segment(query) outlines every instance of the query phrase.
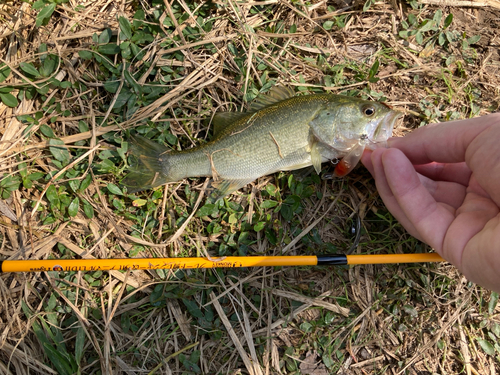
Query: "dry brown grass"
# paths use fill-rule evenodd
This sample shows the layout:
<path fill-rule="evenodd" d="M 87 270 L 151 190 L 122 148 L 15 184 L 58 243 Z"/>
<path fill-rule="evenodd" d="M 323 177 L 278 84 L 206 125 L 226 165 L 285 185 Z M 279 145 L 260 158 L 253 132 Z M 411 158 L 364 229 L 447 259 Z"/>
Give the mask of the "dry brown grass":
<path fill-rule="evenodd" d="M 26 80 L 20 63 L 39 63 L 39 45 L 46 43 L 49 51 L 61 58 L 54 76 L 72 83 L 72 88 L 51 88 L 47 94 L 22 99 L 14 109 L 0 103 L 0 171 L 5 175 L 19 175 L 19 163 L 28 163 L 30 170 L 54 174 L 29 189 L 22 187 L 0 204 L 1 259 L 41 259 L 49 257 L 98 257 L 217 255 L 218 246 L 229 243 L 242 232 L 242 223 L 267 215 L 276 233 L 283 229 L 282 243 L 273 246 L 263 231 L 250 231 L 250 254 L 299 254 L 325 251 L 329 242 L 341 252 L 351 247 L 350 224 L 357 213 L 363 220 L 364 231 L 357 252 L 406 252 L 426 250 L 424 245 L 413 239 L 387 214 L 367 173 L 361 167 L 346 181 L 324 181 L 308 185 L 315 193 L 302 201 L 303 208 L 296 222 L 286 222 L 279 214 L 259 207 L 267 197 L 262 192 L 269 183 L 281 186 L 283 198 L 291 193 L 282 175 L 264 177 L 231 197 L 245 213 L 237 223 L 217 219 L 223 229 L 217 235 L 206 231 L 209 221 L 195 215 L 207 182 L 192 180 L 166 186 L 155 211 L 139 225 L 116 208 L 114 198 L 105 187 L 122 172 L 98 173 L 90 167 L 79 172 L 77 180 L 92 176 L 90 187 L 73 195 L 88 201 L 95 211 L 91 220 L 80 209 L 76 217 L 58 217 L 56 221 L 45 225 L 41 216 L 50 204 L 46 196 L 49 186 L 64 187 L 68 179 L 57 180 L 58 169 L 39 128 L 48 124 L 71 152 L 75 164 L 97 165 L 101 151 L 118 148 L 111 135 L 121 136 L 150 122 L 170 122 L 170 131 L 180 139 L 175 147 L 188 148 L 208 136 L 206 119 L 219 109 L 239 109 L 245 106 L 243 97 L 269 78 L 303 92 L 359 90 L 360 95 L 377 99 L 384 95 L 390 104 L 408 114 L 395 134 L 400 135 L 424 122 L 486 114 L 498 108 L 500 101 L 499 2 L 491 0 L 447 8 L 442 1 L 421 1 L 427 5 L 416 12 L 403 1 L 378 2 L 365 13 L 358 2 L 344 1 L 302 3 L 272 0 L 260 2 L 215 1 L 211 13 L 213 28 L 191 40 L 182 32 L 194 23 L 198 11 L 182 0 L 178 3 L 189 16 L 146 45 L 143 58 L 131 61 L 128 72 L 145 72 L 134 78 L 139 86 L 161 81 L 160 67 L 183 68 L 182 73 L 161 84 L 170 89 L 152 102 L 142 105 L 128 118 L 110 109 L 124 89 L 125 69 L 121 70 L 116 94 L 105 91 L 101 63 L 82 59 L 77 52 L 93 50 L 92 35 L 109 28 L 117 34 L 119 15 L 131 20 L 136 9 L 143 8 L 147 14 L 155 11 L 144 2 L 79 2 L 72 0 L 59 6 L 46 26 L 35 28 L 37 12 L 27 2 L 13 1 L 0 5 L 0 58 L 14 72 L 0 87 L 42 87 L 48 78 Z M 83 374 L 189 373 L 190 368 L 179 359 L 198 351 L 200 372 L 208 374 L 327 374 L 420 374 L 443 373 L 496 374 L 500 369 L 497 357 L 486 354 L 479 344 L 499 321 L 499 307 L 489 305 L 491 293 L 468 283 L 451 265 L 369 266 L 335 269 L 309 268 L 212 271 L 104 273 L 90 277 L 83 274 L 1 274 L 0 280 L 0 374 L 57 374 L 57 370 L 34 329 L 45 323 L 45 338 L 50 331 L 68 354 L 84 353 L 79 371 Z M 404 42 L 397 34 L 410 13 L 430 19 L 438 9 L 455 15 L 452 30 L 482 37 L 469 51 L 456 42 L 446 50 L 438 45 L 426 49 L 411 38 Z M 70 112 L 53 120 L 51 97 Z M 326 30 L 323 22 L 344 16 L 345 27 Z M 16 116 L 44 114 L 31 129 Z M 376 82 L 370 82 L 367 73 L 377 58 L 381 61 Z M 165 0 L 160 21 L 173 15 L 173 4 Z M 187 306 L 195 306 L 206 315 L 201 318 Z M 88 132 L 79 129 L 79 120 L 88 123 Z M 457 58 L 447 67 L 444 62 L 451 54 Z M 72 168 L 71 164 L 59 171 L 62 176 Z M 152 229 L 146 225 L 151 216 L 155 221 Z M 163 298 L 171 292 L 183 298 Z M 296 31 L 285 34 L 295 24 Z M 121 63 L 115 54 L 113 64 Z"/>

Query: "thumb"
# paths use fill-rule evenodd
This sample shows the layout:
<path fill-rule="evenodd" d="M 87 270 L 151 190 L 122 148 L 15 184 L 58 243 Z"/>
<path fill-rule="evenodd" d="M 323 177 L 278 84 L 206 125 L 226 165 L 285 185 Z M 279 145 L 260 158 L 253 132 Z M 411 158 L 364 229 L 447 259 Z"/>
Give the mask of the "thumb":
<path fill-rule="evenodd" d="M 361 159 L 361 161 L 365 167 L 366 167 L 373 177 L 375 176 L 374 172 L 374 168 L 373 163 L 371 159 L 371 154 L 372 156 L 373 151 L 367 148 L 366 148 L 363 153 Z"/>

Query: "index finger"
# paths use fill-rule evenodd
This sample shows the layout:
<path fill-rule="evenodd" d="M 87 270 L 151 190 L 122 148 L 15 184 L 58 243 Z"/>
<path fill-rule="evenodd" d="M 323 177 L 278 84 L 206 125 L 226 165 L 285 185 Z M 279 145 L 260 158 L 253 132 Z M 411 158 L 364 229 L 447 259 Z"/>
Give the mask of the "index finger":
<path fill-rule="evenodd" d="M 426 164 L 431 162 L 450 163 L 464 162 L 467 148 L 472 141 L 481 133 L 490 127 L 495 124 L 500 124 L 500 113 L 491 114 L 491 115 L 465 120 L 448 122 L 434 125 L 429 125 L 418 129 L 403 138 L 390 138 L 388 147 L 400 149 L 408 158 L 414 164 Z"/>

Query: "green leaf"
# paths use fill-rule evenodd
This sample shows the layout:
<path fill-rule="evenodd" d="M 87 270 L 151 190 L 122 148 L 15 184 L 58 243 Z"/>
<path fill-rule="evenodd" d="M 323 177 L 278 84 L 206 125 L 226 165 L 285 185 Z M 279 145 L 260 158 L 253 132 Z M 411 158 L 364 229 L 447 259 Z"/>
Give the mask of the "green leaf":
<path fill-rule="evenodd" d="M 148 201 L 144 199 L 137 199 L 133 201 L 132 204 L 135 207 L 140 207 L 146 205 Z"/>
<path fill-rule="evenodd" d="M 469 45 L 477 43 L 481 38 L 481 35 L 475 35 L 477 36 L 473 36 L 467 39 L 467 41 Z"/>
<path fill-rule="evenodd" d="M 107 159 L 102 162 L 103 163 L 98 164 L 98 171 L 104 173 L 108 173 L 112 171 L 115 166 L 113 162 Z"/>
<path fill-rule="evenodd" d="M 130 48 L 130 42 L 124 42 L 120 44 L 121 54 L 122 57 L 126 59 L 130 59 L 132 56 L 132 52 Z"/>
<path fill-rule="evenodd" d="M 132 34 L 131 25 L 129 21 L 124 17 L 120 16 L 118 20 L 119 22 L 120 30 L 127 39 L 131 39 L 132 38 Z"/>
<path fill-rule="evenodd" d="M 116 109 L 122 108 L 128 101 L 131 97 L 133 95 L 135 95 L 127 88 L 123 88 L 118 95 L 113 108 Z"/>
<path fill-rule="evenodd" d="M 493 345 L 488 341 L 483 339 L 477 339 L 478 342 L 485 353 L 491 356 L 494 356 L 495 354 L 495 349 Z"/>
<path fill-rule="evenodd" d="M 415 40 L 420 46 L 423 42 L 423 35 L 421 31 L 419 31 L 415 36 Z"/>
<path fill-rule="evenodd" d="M 137 82 L 127 69 L 126 71 L 125 69 L 124 76 L 124 77 L 127 83 L 131 86 L 135 93 L 136 94 L 141 94 L 142 92 L 142 86 L 137 83 Z"/>
<path fill-rule="evenodd" d="M 128 150 L 128 142 L 122 142 L 121 147 L 117 148 L 116 151 L 125 162 L 127 158 L 126 155 L 126 154 Z"/>
<path fill-rule="evenodd" d="M 101 44 L 106 44 L 110 41 L 112 36 L 112 32 L 110 28 L 106 28 L 99 36 L 98 39 L 98 43 Z"/>
<path fill-rule="evenodd" d="M 45 43 L 41 43 L 39 47 L 40 59 L 43 63 L 43 61 L 47 56 L 46 52 L 48 51 L 47 44 Z"/>
<path fill-rule="evenodd" d="M 450 13 L 446 18 L 444 22 L 443 28 L 445 29 L 452 23 L 453 19 L 453 14 Z"/>
<path fill-rule="evenodd" d="M 11 70 L 6 64 L 2 63 L 1 65 L 0 63 L 0 83 L 6 80 L 9 76 L 11 72 Z"/>
<path fill-rule="evenodd" d="M 93 57 L 93 53 L 91 51 L 81 50 L 77 52 L 79 56 L 80 57 L 85 60 L 91 60 Z"/>
<path fill-rule="evenodd" d="M 9 93 L 0 93 L 0 98 L 3 103 L 7 106 L 13 108 L 13 107 L 17 107 L 18 103 L 18 102 L 17 98 L 13 95 Z"/>
<path fill-rule="evenodd" d="M 500 324 L 494 323 L 493 323 L 491 328 L 491 332 L 496 336 L 496 339 L 500 338 Z"/>
<path fill-rule="evenodd" d="M 199 308 L 197 303 L 193 301 L 186 299 L 182 299 L 183 302 L 191 316 L 198 318 L 203 318 L 204 316 L 200 309 Z"/>
<path fill-rule="evenodd" d="M 36 321 L 32 323 L 32 328 L 41 344 L 41 346 L 44 350 L 45 353 L 56 369 L 59 374 L 65 375 L 69 375 L 74 373 L 72 368 L 71 363 L 64 355 L 65 351 L 63 347 L 58 348 L 59 350 L 53 347 L 41 326 Z M 46 324 L 45 325 L 47 334 L 51 337 L 52 340 L 57 340 L 56 338 L 48 328 Z M 43 319 L 41 323 L 44 323 Z"/>
<path fill-rule="evenodd" d="M 71 158 L 69 153 L 66 147 L 56 147 L 64 145 L 63 141 L 59 139 L 50 139 L 48 144 L 52 146 L 49 149 L 54 158 L 59 161 L 64 165 L 68 164 Z"/>
<path fill-rule="evenodd" d="M 424 20 L 420 26 L 420 31 L 423 32 L 429 31 L 433 28 L 435 24 L 433 20 Z"/>
<path fill-rule="evenodd" d="M 79 198 L 77 197 L 73 199 L 73 200 L 68 207 L 68 213 L 70 217 L 74 217 L 77 216 L 79 208 Z"/>
<path fill-rule="evenodd" d="M 141 60 L 145 55 L 146 52 L 140 48 L 140 47 L 133 43 L 131 43 L 130 46 L 131 50 L 133 54 L 137 60 Z"/>
<path fill-rule="evenodd" d="M 123 195 L 123 193 L 119 187 L 112 183 L 108 183 L 107 188 L 112 194 L 119 195 Z"/>
<path fill-rule="evenodd" d="M 199 366 L 194 362 L 190 360 L 189 360 L 184 357 L 182 362 L 181 362 L 182 364 L 190 373 L 201 374 L 201 370 Z"/>
<path fill-rule="evenodd" d="M 160 307 L 165 303 L 164 290 L 164 286 L 163 284 L 159 284 L 157 285 L 156 285 L 153 291 L 150 295 L 150 304 L 154 307 Z"/>
<path fill-rule="evenodd" d="M 440 9 L 438 9 L 434 15 L 433 18 L 433 20 L 438 26 L 440 22 L 442 17 L 442 10 Z"/>
<path fill-rule="evenodd" d="M 176 136 L 173 134 L 169 132 L 168 131 L 165 135 L 165 137 L 168 143 L 172 145 L 176 145 L 178 140 Z"/>
<path fill-rule="evenodd" d="M 410 25 L 414 25 L 417 21 L 417 19 L 415 15 L 411 13 L 409 13 L 408 16 L 408 23 L 409 21 Z"/>
<path fill-rule="evenodd" d="M 28 168 L 26 163 L 22 162 L 24 163 L 20 163 L 18 166 L 19 173 L 23 179 L 27 177 L 28 172 Z"/>
<path fill-rule="evenodd" d="M 41 131 L 43 135 L 49 138 L 56 138 L 56 137 L 52 129 L 48 126 L 44 124 L 43 123 L 40 127 L 40 131 Z"/>
<path fill-rule="evenodd" d="M 88 124 L 84 121 L 80 120 L 78 124 L 79 130 L 81 133 L 89 131 L 89 129 Z"/>
<path fill-rule="evenodd" d="M 81 360 L 83 357 L 85 342 L 85 332 L 83 328 L 79 327 L 77 331 L 75 342 L 75 359 L 78 365 L 80 364 Z"/>
<path fill-rule="evenodd" d="M 109 80 L 111 81 L 106 81 L 103 86 L 105 90 L 111 93 L 116 93 L 120 85 L 120 81 L 114 80 Z"/>
<path fill-rule="evenodd" d="M 135 20 L 145 20 L 145 13 L 143 9 L 138 9 L 134 15 L 133 18 Z M 142 24 L 143 23 L 139 24 L 142 25 Z"/>
<path fill-rule="evenodd" d="M 331 30 L 334 24 L 334 21 L 328 20 L 330 21 L 326 21 L 323 25 L 323 28 L 326 30 Z"/>
<path fill-rule="evenodd" d="M 369 73 L 368 80 L 371 82 L 376 82 L 379 80 L 374 76 L 378 73 L 379 65 L 379 60 L 377 59 L 372 66 L 369 71 Z"/>
<path fill-rule="evenodd" d="M 28 177 L 31 181 L 35 181 L 45 176 L 45 174 L 40 172 L 34 172 L 36 173 L 31 173 Z"/>
<path fill-rule="evenodd" d="M 137 31 L 133 36 L 130 41 L 136 44 L 140 44 L 149 43 L 153 42 L 154 38 L 154 37 L 152 34 L 141 31 Z"/>
<path fill-rule="evenodd" d="M 48 77 L 53 74 L 57 67 L 58 63 L 59 60 L 57 56 L 51 54 L 45 58 L 41 67 L 40 68 L 40 74 L 45 77 Z"/>
<path fill-rule="evenodd" d="M 48 92 L 50 88 L 48 84 L 45 84 L 45 85 L 41 87 L 36 89 L 37 92 L 42 95 L 46 95 Z"/>
<path fill-rule="evenodd" d="M 363 11 L 365 12 L 370 9 L 370 8 L 375 2 L 375 0 L 367 0 L 364 5 L 363 7 Z"/>
<path fill-rule="evenodd" d="M 276 186 L 272 184 L 267 184 L 265 188 L 265 189 L 270 196 L 275 197 L 277 190 Z"/>
<path fill-rule="evenodd" d="M 86 216 L 91 219 L 94 217 L 94 210 L 92 206 L 87 202 L 84 201 L 83 205 L 83 209 Z"/>
<path fill-rule="evenodd" d="M 58 304 L 58 298 L 56 294 L 54 293 L 52 293 L 48 301 L 46 310 L 49 311 L 51 311 L 55 309 L 55 308 Z"/>
<path fill-rule="evenodd" d="M 488 310 L 489 314 L 493 314 L 494 313 L 498 302 L 499 296 L 500 295 L 496 292 L 491 292 L 490 300 L 488 304 Z"/>
<path fill-rule="evenodd" d="M 20 65 L 21 70 L 22 70 L 26 73 L 36 77 L 40 77 L 40 74 L 36 68 L 30 63 L 21 62 Z"/>
<path fill-rule="evenodd" d="M 41 9 L 36 18 L 36 21 L 35 26 L 38 27 L 42 26 L 45 22 L 49 20 L 54 11 L 56 7 L 56 3 L 52 3 L 48 5 Z"/>
<path fill-rule="evenodd" d="M 32 7 L 35 11 L 36 10 L 43 8 L 45 5 L 45 4 L 44 0 L 37 0 L 37 1 L 33 3 Z"/>
<path fill-rule="evenodd" d="M 76 180 L 70 180 L 68 183 L 68 184 L 73 192 L 77 193 L 80 185 L 80 181 L 75 179 Z"/>
<path fill-rule="evenodd" d="M 4 178 L 0 183 L 0 186 L 8 190 L 12 191 L 17 190 L 18 184 L 19 186 L 20 181 L 19 177 L 15 175 Z"/>
<path fill-rule="evenodd" d="M 254 231 L 257 232 L 261 231 L 265 226 L 266 223 L 264 221 L 260 221 L 262 222 L 258 222 L 255 226 L 254 224 Z"/>
<path fill-rule="evenodd" d="M 203 217 L 211 215 L 219 211 L 216 205 L 214 204 L 208 204 L 208 203 L 206 204 L 200 208 L 198 210 L 196 214 L 197 217 Z"/>
<path fill-rule="evenodd" d="M 191 354 L 189 358 L 190 361 L 194 363 L 198 363 L 200 359 L 201 355 L 201 351 L 199 350 L 194 350 Z"/>
<path fill-rule="evenodd" d="M 98 52 L 102 54 L 108 55 L 112 55 L 117 54 L 121 52 L 121 50 L 119 46 L 115 44 L 106 44 L 98 47 Z"/>
<path fill-rule="evenodd" d="M 56 187 L 54 185 L 50 185 L 47 190 L 46 193 L 46 197 L 52 205 L 58 206 L 60 202 L 59 203 L 59 198 Z"/>
<path fill-rule="evenodd" d="M 277 206 L 278 204 L 278 202 L 271 200 L 266 200 L 261 204 L 261 208 L 272 208 Z"/>
<path fill-rule="evenodd" d="M 403 310 L 413 318 L 417 318 L 418 317 L 418 313 L 416 309 L 412 306 L 410 305 L 405 305 L 404 307 L 403 305 Z"/>
<path fill-rule="evenodd" d="M 87 174 L 83 180 L 81 181 L 79 189 L 81 193 L 82 192 L 86 190 L 90 184 L 92 180 L 92 178 L 91 174 Z"/>
<path fill-rule="evenodd" d="M 439 45 L 442 46 L 446 43 L 446 36 L 442 31 L 440 34 L 439 32 L 438 41 Z"/>
<path fill-rule="evenodd" d="M 398 35 L 402 38 L 404 39 L 408 38 L 409 34 L 409 31 L 405 30 L 400 30 L 402 31 L 399 31 Z"/>
<path fill-rule="evenodd" d="M 59 374 L 64 375 L 71 375 L 75 372 L 72 368 L 71 363 L 63 354 L 65 352 L 62 352 L 53 347 L 52 345 L 45 343 L 43 346 L 46 355 L 47 355 Z"/>
<path fill-rule="evenodd" d="M 447 40 L 451 43 L 455 42 L 457 40 L 456 36 L 453 32 L 447 31 L 445 33 Z"/>
<path fill-rule="evenodd" d="M 123 201 L 123 200 L 115 198 L 114 198 L 112 203 L 115 208 L 119 210 L 124 210 L 126 207 Z"/>

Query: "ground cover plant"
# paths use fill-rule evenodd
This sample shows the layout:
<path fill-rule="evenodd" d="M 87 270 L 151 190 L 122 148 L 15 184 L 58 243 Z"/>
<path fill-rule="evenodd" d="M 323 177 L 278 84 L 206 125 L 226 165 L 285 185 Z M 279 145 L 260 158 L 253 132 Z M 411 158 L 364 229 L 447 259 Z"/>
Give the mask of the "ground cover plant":
<path fill-rule="evenodd" d="M 1 259 L 109 258 L 346 253 L 359 234 L 357 253 L 406 253 L 431 251 L 406 233 L 385 208 L 368 173 L 361 166 L 343 180 L 326 180 L 308 170 L 265 176 L 217 203 L 206 201 L 208 179 L 190 179 L 132 195 L 120 184 L 127 171 L 130 134 L 140 134 L 179 151 L 207 141 L 212 134 L 211 119 L 216 110 L 244 110 L 252 99 L 276 85 L 292 86 L 298 95 L 325 91 L 383 101 L 406 113 L 395 134 L 400 135 L 427 124 L 482 115 L 498 110 L 500 102 L 499 85 L 500 7 L 497 1 L 457 3 L 426 1 L 225 1 L 79 2 L 75 0 L 13 1 L 0 4 L 0 216 Z M 469 283 L 447 263 L 434 265 L 388 265 L 333 268 L 317 267 L 119 272 L 15 274 L 0 274 L 0 374 L 386 374 L 496 374 L 500 369 L 500 327 L 498 295 Z"/>

